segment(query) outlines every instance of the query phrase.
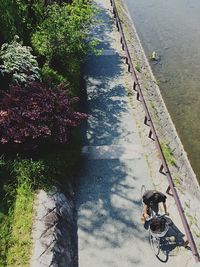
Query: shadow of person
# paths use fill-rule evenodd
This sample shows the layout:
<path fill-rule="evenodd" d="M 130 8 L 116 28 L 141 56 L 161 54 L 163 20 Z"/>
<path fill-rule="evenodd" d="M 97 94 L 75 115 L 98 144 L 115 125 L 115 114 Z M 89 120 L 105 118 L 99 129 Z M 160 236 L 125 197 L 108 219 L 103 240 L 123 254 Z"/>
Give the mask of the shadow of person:
<path fill-rule="evenodd" d="M 167 262 L 169 256 L 175 256 L 177 248 L 183 246 L 185 247 L 186 242 L 187 243 L 184 239 L 185 236 L 175 224 L 169 217 L 165 217 L 169 226 L 169 228 L 165 236 L 164 237 L 160 239 L 160 252 L 158 256 L 156 257 L 162 262 Z"/>
<path fill-rule="evenodd" d="M 167 232 L 164 237 L 160 237 L 160 251 L 158 255 L 155 256 L 160 260 L 158 261 L 160 261 L 164 263 L 167 262 L 170 256 L 175 256 L 176 254 L 176 250 L 177 248 L 182 246 L 186 248 L 187 249 L 191 249 L 187 246 L 188 242 L 184 240 L 185 235 L 184 235 L 171 219 L 168 217 L 166 216 L 164 217 L 169 228 Z M 149 230 L 149 225 L 150 227 L 151 220 L 144 222 L 144 228 L 147 230 Z"/>

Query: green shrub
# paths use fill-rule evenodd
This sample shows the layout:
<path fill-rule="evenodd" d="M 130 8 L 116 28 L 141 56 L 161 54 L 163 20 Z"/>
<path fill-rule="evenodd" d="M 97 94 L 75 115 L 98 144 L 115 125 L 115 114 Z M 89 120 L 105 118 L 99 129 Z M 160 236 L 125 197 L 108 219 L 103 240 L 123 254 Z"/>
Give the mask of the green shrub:
<path fill-rule="evenodd" d="M 1 48 L 0 55 L 0 59 L 1 59 L 3 63 L 0 67 L 0 71 L 2 76 L 8 78 L 7 82 L 9 83 L 20 84 L 25 84 L 25 83 L 40 79 L 40 76 L 38 64 L 36 60 L 36 57 L 31 54 L 32 49 L 28 46 L 24 46 L 18 41 L 20 37 L 16 36 L 15 36 L 14 40 L 9 44 L 7 43 L 3 44 Z"/>
<path fill-rule="evenodd" d="M 47 177 L 49 181 L 57 182 L 62 183 L 62 188 L 71 177 L 73 178 L 75 172 L 79 170 L 80 169 L 79 164 L 80 166 L 81 154 L 81 142 L 80 133 L 78 128 L 77 128 L 73 130 L 72 135 L 72 140 L 69 144 L 59 145 L 60 146 L 56 145 L 47 146 L 38 154 L 37 159 L 44 164 L 45 168 L 45 177 Z"/>
<path fill-rule="evenodd" d="M 52 4 L 47 7 L 45 15 L 46 19 L 42 22 L 33 35 L 32 40 L 33 47 L 40 56 L 45 56 L 50 67 L 57 70 L 60 73 L 66 77 L 72 82 L 77 78 L 76 75 L 80 68 L 80 64 L 85 58 L 89 51 L 93 51 L 97 41 L 88 38 L 89 30 L 91 26 L 94 13 L 94 8 L 89 4 L 87 4 L 80 0 L 74 0 L 71 5 L 67 4 L 57 5 L 59 4 Z"/>
<path fill-rule="evenodd" d="M 57 71 L 52 68 L 50 68 L 48 64 L 45 64 L 42 69 L 41 72 L 42 77 L 44 82 L 47 83 L 51 83 L 51 85 L 54 84 L 52 85 L 57 85 L 63 83 L 67 84 L 67 79 L 60 74 L 57 72 L 59 71 Z"/>

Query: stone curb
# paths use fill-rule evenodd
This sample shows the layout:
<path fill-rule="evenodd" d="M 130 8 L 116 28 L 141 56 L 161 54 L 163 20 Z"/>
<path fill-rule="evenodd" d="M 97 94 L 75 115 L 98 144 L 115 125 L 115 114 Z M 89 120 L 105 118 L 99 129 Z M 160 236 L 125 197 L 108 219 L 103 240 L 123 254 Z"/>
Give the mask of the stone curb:
<path fill-rule="evenodd" d="M 37 195 L 35 206 L 35 220 L 33 226 L 33 250 L 31 262 L 30 266 L 33 267 L 59 267 L 70 267 L 74 266 L 74 229 L 73 231 L 74 223 L 74 205 L 72 196 L 67 196 L 62 193 L 56 188 L 54 187 L 51 192 L 45 192 L 44 190 L 40 190 Z"/>

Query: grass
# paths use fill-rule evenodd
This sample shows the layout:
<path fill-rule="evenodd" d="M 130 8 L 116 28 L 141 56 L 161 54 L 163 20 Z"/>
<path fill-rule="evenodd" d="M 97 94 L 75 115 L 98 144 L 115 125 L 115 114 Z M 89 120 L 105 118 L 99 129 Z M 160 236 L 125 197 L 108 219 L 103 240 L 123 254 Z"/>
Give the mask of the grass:
<path fill-rule="evenodd" d="M 167 161 L 169 165 L 174 166 L 176 166 L 176 162 L 172 151 L 170 147 L 169 146 L 165 144 L 161 144 L 162 150 L 166 160 Z"/>
<path fill-rule="evenodd" d="M 1 213 L 0 228 L 0 260 L 0 265 L 1 267 L 6 266 L 6 256 L 8 248 L 9 234 L 10 234 L 9 229 L 10 223 L 9 216 L 5 215 L 3 217 Z"/>
<path fill-rule="evenodd" d="M 190 209 L 190 202 L 188 201 L 189 202 L 185 202 L 185 206 L 189 209 Z"/>
<path fill-rule="evenodd" d="M 178 176 L 174 175 L 173 178 L 174 183 L 177 188 L 180 188 L 181 184 L 180 179 Z"/>
<path fill-rule="evenodd" d="M 22 266 L 24 267 L 29 266 L 29 260 L 31 252 L 32 245 L 31 238 L 32 220 L 33 214 L 33 208 L 34 192 L 31 187 L 29 183 L 21 184 L 17 189 L 17 196 L 13 212 L 12 228 L 9 241 L 9 247 L 7 255 L 7 266 Z"/>
<path fill-rule="evenodd" d="M 200 238 L 200 232 L 197 232 L 193 230 L 197 238 Z"/>
<path fill-rule="evenodd" d="M 42 188 L 47 190 L 56 184 L 57 185 L 62 184 L 62 190 L 68 185 L 69 180 L 72 181 L 72 177 L 80 162 L 80 150 L 81 146 L 79 130 L 77 129 L 73 134 L 73 141 L 68 145 L 59 146 L 46 148 L 32 159 L 18 156 L 12 159 L 4 157 L 0 159 L 0 192 L 2 198 L 0 202 L 0 267 L 6 266 L 10 267 L 17 266 L 24 267 L 29 266 L 32 244 L 32 238 L 31 233 L 33 217 L 33 208 L 34 198 L 36 190 Z"/>
<path fill-rule="evenodd" d="M 153 110 L 157 110 L 156 109 L 155 105 L 153 101 L 150 101 L 150 105 Z"/>
<path fill-rule="evenodd" d="M 190 226 L 194 225 L 197 226 L 198 225 L 197 220 L 198 219 L 187 212 L 186 213 L 187 217 L 189 218 L 189 222 Z"/>
<path fill-rule="evenodd" d="M 140 74 L 141 70 L 142 69 L 140 64 L 138 63 L 136 63 L 135 68 Z"/>
<path fill-rule="evenodd" d="M 33 175 L 39 175 L 39 164 L 31 160 L 18 158 L 14 160 L 4 158 L 4 164 L 1 169 L 2 179 L 1 192 L 4 197 L 0 204 L 1 219 L 0 238 L 1 236 L 0 245 L 1 256 L 0 259 L 0 266 L 28 266 L 31 248 L 31 237 L 32 217 L 34 194 L 34 182 Z M 6 171 L 10 175 L 6 175 Z"/>
<path fill-rule="evenodd" d="M 10 236 L 11 216 L 13 198 L 12 189 L 13 191 L 12 181 L 8 171 L 7 172 L 6 163 L 3 157 L 1 157 L 0 162 L 0 193 L 1 197 L 0 206 L 0 266 L 6 266 L 6 256 L 8 249 L 8 243 Z"/>

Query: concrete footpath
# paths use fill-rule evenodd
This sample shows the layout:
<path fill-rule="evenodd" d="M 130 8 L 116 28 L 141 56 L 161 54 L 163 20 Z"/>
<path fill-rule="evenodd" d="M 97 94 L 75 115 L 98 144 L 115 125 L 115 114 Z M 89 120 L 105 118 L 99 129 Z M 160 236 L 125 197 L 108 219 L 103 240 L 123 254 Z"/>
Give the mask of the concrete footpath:
<path fill-rule="evenodd" d="M 148 189 L 153 188 L 150 170 L 147 163 L 135 120 L 133 115 L 136 111 L 131 108 L 125 84 L 128 77 L 132 78 L 127 72 L 123 54 L 119 40 L 120 36 L 116 29 L 109 0 L 94 0 L 100 11 L 98 15 L 102 22 L 96 28 L 93 34 L 100 39 L 101 43 L 99 47 L 104 49 L 101 56 L 90 56 L 85 69 L 86 97 L 84 108 L 89 115 L 89 119 L 83 126 L 83 160 L 80 172 L 80 183 L 77 189 L 76 198 L 77 222 L 78 250 L 78 262 L 76 267 L 129 267 L 134 266 L 143 267 L 172 266 L 191 267 L 196 265 L 192 257 L 191 251 L 181 247 L 184 237 L 175 227 L 174 236 L 179 240 L 177 244 L 172 242 L 165 244 L 158 258 L 154 255 L 149 243 L 147 231 L 141 223 L 141 187 L 144 183 Z"/>

